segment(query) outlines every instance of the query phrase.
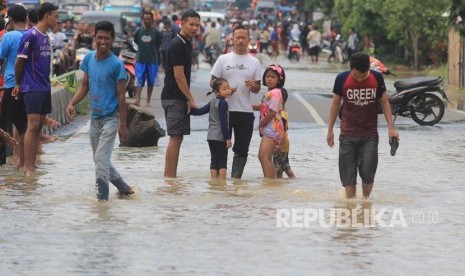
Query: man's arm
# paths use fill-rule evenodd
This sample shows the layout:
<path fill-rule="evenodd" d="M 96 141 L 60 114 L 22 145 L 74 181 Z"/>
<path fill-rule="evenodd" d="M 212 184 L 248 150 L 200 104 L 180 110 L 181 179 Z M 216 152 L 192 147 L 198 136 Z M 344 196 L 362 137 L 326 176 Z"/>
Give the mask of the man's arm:
<path fill-rule="evenodd" d="M 328 125 L 327 138 L 326 137 L 327 143 L 330 147 L 334 147 L 334 137 L 333 128 L 338 114 L 342 99 L 342 97 L 336 94 L 334 94 L 330 109 Z"/>
<path fill-rule="evenodd" d="M 399 140 L 400 140 L 398 132 L 394 129 L 394 126 L 392 116 L 392 112 L 388 97 L 386 92 L 382 94 L 381 100 L 381 104 L 384 116 L 388 125 L 388 130 L 389 140 L 390 142 L 392 137 L 396 137 L 398 141 Z"/>
<path fill-rule="evenodd" d="M 87 95 L 88 91 L 88 74 L 84 73 L 82 81 L 77 90 L 76 93 L 69 103 L 66 109 L 66 113 L 68 120 L 72 120 L 74 115 L 75 105 L 76 105 Z"/>
<path fill-rule="evenodd" d="M 13 90 L 12 91 L 12 96 L 16 97 L 20 91 L 20 83 L 24 70 L 24 65 L 26 60 L 25 58 L 17 57 L 15 65 L 14 76 L 15 76 L 16 84 Z"/>
<path fill-rule="evenodd" d="M 120 124 L 118 134 L 119 134 L 120 144 L 124 146 L 125 144 L 126 146 L 127 137 L 127 133 L 126 112 L 126 100 L 125 93 L 126 81 L 125 79 L 121 79 L 117 84 L 118 102 L 118 109 L 120 120 Z"/>
<path fill-rule="evenodd" d="M 191 107 L 196 107 L 194 99 L 190 91 L 185 74 L 184 73 L 184 66 L 180 65 L 182 66 L 175 66 L 173 67 L 175 80 L 179 88 L 184 95 L 187 99 Z"/>

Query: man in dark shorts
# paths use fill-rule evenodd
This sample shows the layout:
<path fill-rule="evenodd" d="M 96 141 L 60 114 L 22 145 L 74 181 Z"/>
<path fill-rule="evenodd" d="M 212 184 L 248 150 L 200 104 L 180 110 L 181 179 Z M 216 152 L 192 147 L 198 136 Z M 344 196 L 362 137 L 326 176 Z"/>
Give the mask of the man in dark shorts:
<path fill-rule="evenodd" d="M 334 137 L 333 128 L 342 100 L 343 113 L 341 123 L 339 158 L 339 171 L 342 184 L 345 188 L 346 198 L 352 198 L 356 196 L 356 181 L 358 171 L 362 180 L 362 187 L 364 199 L 369 197 L 373 186 L 378 160 L 378 150 L 377 109 L 379 100 L 388 126 L 388 136 L 390 141 L 394 138 L 399 139 L 399 134 L 394 128 L 390 104 L 387 95 L 383 77 L 379 72 L 370 70 L 369 54 L 357 51 L 350 59 L 350 70 L 339 74 L 336 78 L 333 91 L 334 95 L 330 111 L 327 138 L 327 142 L 330 147 L 334 147 Z"/>
<path fill-rule="evenodd" d="M 30 176 L 35 175 L 36 165 L 36 156 L 42 127 L 46 119 L 46 115 L 52 111 L 51 100 L 50 65 L 51 47 L 48 35 L 46 34 L 47 30 L 57 25 L 58 17 L 58 7 L 45 1 L 38 10 L 38 24 L 24 33 L 18 49 L 18 56 L 15 67 L 15 75 L 16 85 L 12 91 L 12 95 L 17 96 L 19 92 L 24 98 L 28 120 L 26 133 L 24 140 L 24 172 L 26 176 Z"/>
<path fill-rule="evenodd" d="M 192 59 L 191 61 L 192 47 L 190 41 L 196 35 L 200 25 L 200 17 L 198 13 L 190 9 L 183 14 L 182 19 L 181 30 L 171 41 L 168 47 L 165 74 L 165 78 L 164 85 L 161 96 L 161 101 L 165 113 L 167 132 L 170 137 L 167 148 L 165 158 L 165 166 L 164 177 L 176 178 L 177 168 L 181 144 L 183 140 L 183 135 L 190 135 L 190 118 L 188 114 L 191 107 L 195 107 L 195 102 L 190 89 L 191 67 Z"/>
<path fill-rule="evenodd" d="M 23 166 L 24 162 L 24 155 L 23 146 L 24 136 L 27 126 L 27 116 L 24 101 L 22 95 L 18 95 L 16 98 L 12 96 L 12 91 L 16 83 L 14 74 L 15 64 L 17 57 L 17 53 L 21 39 L 27 28 L 27 10 L 21 5 L 14 5 L 8 10 L 9 24 L 11 25 L 12 29 L 2 37 L 2 42 L 0 45 L 0 64 L 4 66 L 5 70 L 5 81 L 4 86 L 5 88 L 2 100 L 0 120 L 0 128 L 8 132 L 12 133 L 12 125 L 14 125 L 18 131 L 20 137 L 19 141 L 19 159 L 14 165 L 19 168 Z M 1 159 L 6 155 L 6 148 L 1 146 Z M 5 163 L 6 160 L 1 160 L 0 163 Z"/>

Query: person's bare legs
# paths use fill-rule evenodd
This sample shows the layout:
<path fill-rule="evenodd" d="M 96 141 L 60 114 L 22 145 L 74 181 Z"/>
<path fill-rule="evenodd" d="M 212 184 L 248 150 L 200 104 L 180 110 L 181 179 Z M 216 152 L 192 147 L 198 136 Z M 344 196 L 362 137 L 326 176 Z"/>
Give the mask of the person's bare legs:
<path fill-rule="evenodd" d="M 348 199 L 357 197 L 356 196 L 356 185 L 346 185 L 345 188 L 345 192 L 347 200 Z"/>
<path fill-rule="evenodd" d="M 151 95 L 152 97 L 153 90 L 153 86 L 148 86 L 147 89 L 146 107 L 150 107 Z"/>
<path fill-rule="evenodd" d="M 24 174 L 27 176 L 31 176 L 35 175 L 36 163 L 36 156 L 40 137 L 40 133 L 42 128 L 42 124 L 45 120 L 45 115 L 37 114 L 27 114 L 28 122 L 27 128 L 24 140 Z"/>
<path fill-rule="evenodd" d="M 22 168 L 24 165 L 24 138 L 25 134 L 20 135 L 16 127 L 13 127 L 13 135 L 14 139 L 18 141 L 18 146 L 14 147 L 13 150 L 12 162 L 13 166 L 17 168 L 18 169 Z"/>
<path fill-rule="evenodd" d="M 373 187 L 373 183 L 368 184 L 366 183 L 362 183 L 362 187 L 363 195 L 365 199 L 368 199 L 371 193 Z"/>
<path fill-rule="evenodd" d="M 164 177 L 175 178 L 176 178 L 177 168 L 179 157 L 180 149 L 183 139 L 183 135 L 170 135 L 165 157 L 165 166 Z"/>
<path fill-rule="evenodd" d="M 293 170 L 289 168 L 289 169 L 285 171 L 286 175 L 290 178 L 294 178 L 296 177 L 293 171 L 291 171 Z"/>
<path fill-rule="evenodd" d="M 226 178 L 227 173 L 227 169 L 225 168 L 221 168 L 223 169 L 219 169 L 218 174 L 218 178 L 221 179 L 225 180 Z"/>
<path fill-rule="evenodd" d="M 136 89 L 136 91 L 135 100 L 133 104 L 138 105 L 136 106 L 140 106 L 141 95 L 142 91 L 142 87 L 137 86 Z"/>
<path fill-rule="evenodd" d="M 210 169 L 211 178 L 218 178 L 219 172 L 218 174 L 218 170 L 212 169 Z"/>
<path fill-rule="evenodd" d="M 263 135 L 260 145 L 258 154 L 260 162 L 262 166 L 263 173 L 265 178 L 274 179 L 276 178 L 276 172 L 272 159 L 273 152 L 276 144 L 274 140 L 264 136 Z"/>

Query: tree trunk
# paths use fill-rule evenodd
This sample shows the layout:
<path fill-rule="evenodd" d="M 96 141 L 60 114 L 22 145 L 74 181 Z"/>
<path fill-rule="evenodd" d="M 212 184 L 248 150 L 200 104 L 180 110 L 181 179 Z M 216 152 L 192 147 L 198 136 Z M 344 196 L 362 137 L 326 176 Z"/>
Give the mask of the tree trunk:
<path fill-rule="evenodd" d="M 413 62 L 414 62 L 413 66 L 414 70 L 418 70 L 419 66 L 419 63 L 418 58 L 419 58 L 418 54 L 419 50 L 418 49 L 419 33 L 418 31 L 412 30 L 413 31 L 409 31 L 412 44 L 413 56 Z"/>

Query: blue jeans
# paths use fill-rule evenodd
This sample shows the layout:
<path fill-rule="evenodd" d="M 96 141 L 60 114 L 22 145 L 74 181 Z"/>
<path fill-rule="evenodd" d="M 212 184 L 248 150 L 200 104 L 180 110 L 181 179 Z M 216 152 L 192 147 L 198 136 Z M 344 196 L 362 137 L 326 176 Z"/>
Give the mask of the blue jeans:
<path fill-rule="evenodd" d="M 114 167 L 111 163 L 111 156 L 119 125 L 119 117 L 117 112 L 115 115 L 97 119 L 93 118 L 91 119 L 90 134 L 90 140 L 93 153 L 93 157 L 95 165 L 97 190 L 97 198 L 101 200 L 108 200 L 109 188 L 109 182 L 111 182 L 117 187 L 120 192 L 124 192 L 128 187 Z"/>

